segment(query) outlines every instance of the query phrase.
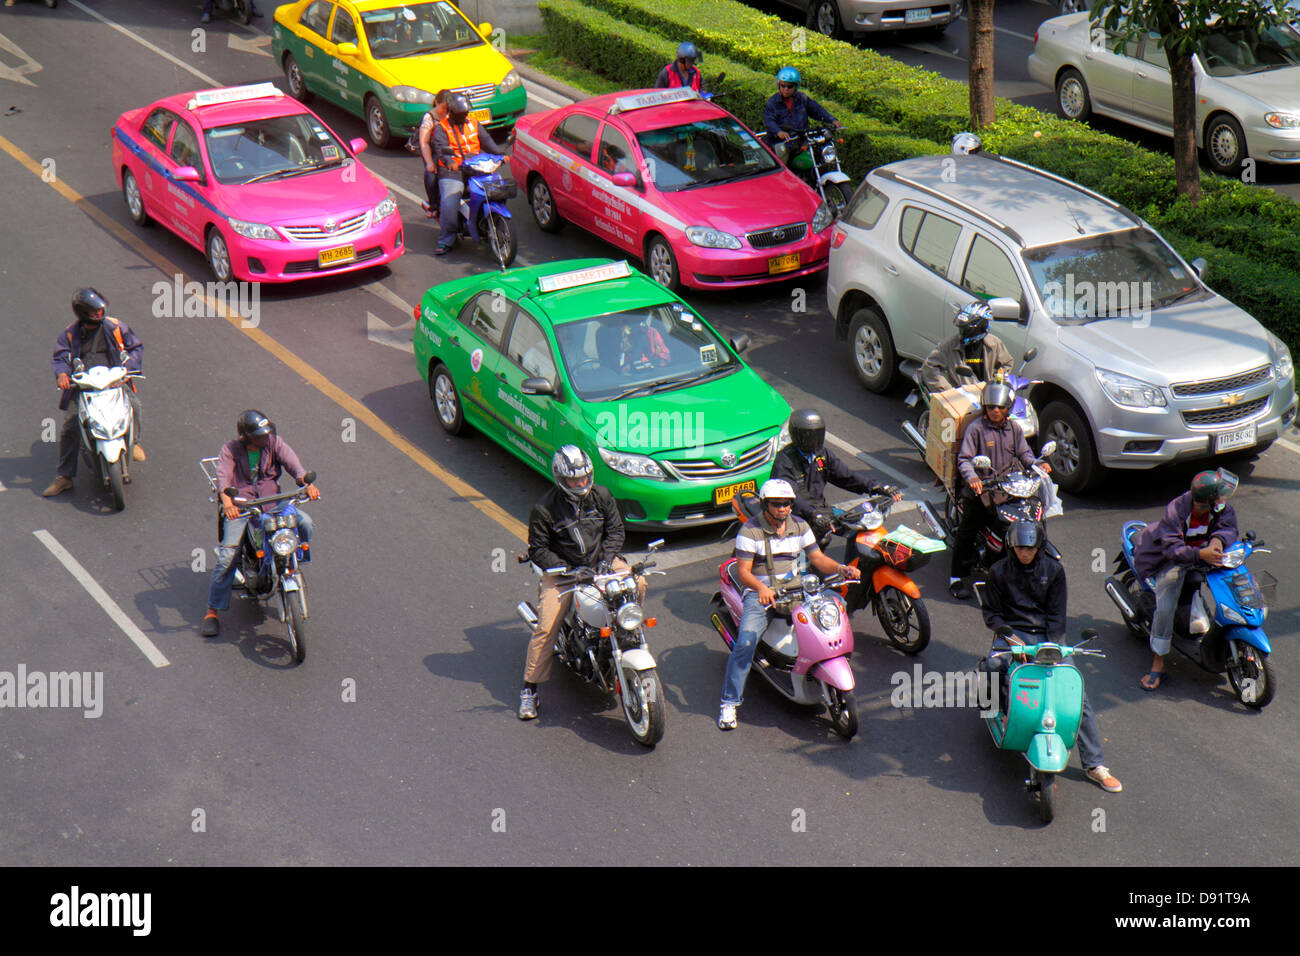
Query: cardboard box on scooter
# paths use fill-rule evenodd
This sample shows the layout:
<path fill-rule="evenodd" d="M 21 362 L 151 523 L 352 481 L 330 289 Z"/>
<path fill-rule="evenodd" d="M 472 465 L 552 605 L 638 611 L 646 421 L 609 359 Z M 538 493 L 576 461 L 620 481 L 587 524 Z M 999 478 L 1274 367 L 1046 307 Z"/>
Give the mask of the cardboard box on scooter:
<path fill-rule="evenodd" d="M 951 492 L 958 480 L 956 459 L 966 427 L 980 414 L 980 395 L 983 383 L 948 390 L 932 394 L 926 442 L 926 463 Z"/>

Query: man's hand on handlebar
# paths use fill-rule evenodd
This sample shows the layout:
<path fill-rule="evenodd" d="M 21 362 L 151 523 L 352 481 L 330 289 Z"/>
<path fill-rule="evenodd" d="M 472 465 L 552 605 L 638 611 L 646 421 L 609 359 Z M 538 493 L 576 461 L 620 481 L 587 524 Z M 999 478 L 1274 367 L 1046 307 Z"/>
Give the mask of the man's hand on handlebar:
<path fill-rule="evenodd" d="M 969 486 L 974 494 L 977 496 L 983 494 L 983 484 L 980 478 L 976 477 L 969 482 Z"/>
<path fill-rule="evenodd" d="M 239 509 L 228 496 L 223 493 L 221 496 L 221 502 L 223 514 L 227 520 L 236 520 L 239 516 Z"/>
<path fill-rule="evenodd" d="M 314 501 L 319 499 L 320 493 L 314 484 L 306 484 L 303 489 L 307 493 L 308 499 Z"/>
<path fill-rule="evenodd" d="M 72 384 L 70 376 L 66 372 L 58 374 L 56 381 L 57 387 L 64 391 L 72 389 Z"/>
<path fill-rule="evenodd" d="M 757 590 L 758 599 L 761 605 L 766 606 L 770 606 L 773 602 L 776 596 L 776 592 L 771 588 L 764 584 L 760 583 Z"/>

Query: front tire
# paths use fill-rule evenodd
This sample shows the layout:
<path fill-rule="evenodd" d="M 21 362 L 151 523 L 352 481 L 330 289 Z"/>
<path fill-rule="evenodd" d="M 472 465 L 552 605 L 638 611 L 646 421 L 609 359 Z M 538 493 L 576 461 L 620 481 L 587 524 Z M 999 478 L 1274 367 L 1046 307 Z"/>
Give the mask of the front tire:
<path fill-rule="evenodd" d="M 851 739 L 856 735 L 859 727 L 855 698 L 851 691 L 844 691 L 823 682 L 822 692 L 833 730 L 846 740 Z"/>
<path fill-rule="evenodd" d="M 640 671 L 624 666 L 620 681 L 620 702 L 631 733 L 637 742 L 647 747 L 653 747 L 662 739 L 665 729 L 665 715 L 662 685 L 656 668 Z"/>
<path fill-rule="evenodd" d="M 518 242 L 517 230 L 512 219 L 495 212 L 482 214 L 478 225 L 479 235 L 487 241 L 502 269 L 508 268 L 513 262 L 517 254 Z"/>
<path fill-rule="evenodd" d="M 1241 125 L 1232 117 L 1226 114 L 1218 114 L 1207 124 L 1204 138 L 1207 163 L 1216 172 L 1225 176 L 1235 177 L 1248 154 L 1247 145 Z"/>
<path fill-rule="evenodd" d="M 874 308 L 864 307 L 855 311 L 850 319 L 848 340 L 854 369 L 861 383 L 869 390 L 879 393 L 887 391 L 894 381 L 897 363 L 891 335 L 884 319 Z"/>
<path fill-rule="evenodd" d="M 1049 460 L 1052 468 L 1052 477 L 1063 491 L 1074 494 L 1083 494 L 1097 482 L 1100 469 L 1090 428 L 1080 413 L 1070 404 L 1061 399 L 1047 405 L 1040 418 L 1040 437 L 1043 443 L 1054 440 L 1058 447 Z"/>
<path fill-rule="evenodd" d="M 465 425 L 462 406 L 452 375 L 445 365 L 438 364 L 429 375 L 429 390 L 431 399 L 434 403 L 437 420 L 445 431 L 452 435 L 459 435 L 463 430 Z"/>
<path fill-rule="evenodd" d="M 1051 823 L 1055 815 L 1056 791 L 1056 780 L 1057 774 L 1034 770 L 1033 775 L 1037 783 L 1037 808 L 1040 821 L 1045 824 Z"/>
<path fill-rule="evenodd" d="M 301 592 L 285 592 L 283 596 L 287 611 L 285 620 L 294 659 L 296 663 L 302 663 L 306 655 L 306 629 L 305 625 L 306 615 L 305 606 Z"/>
<path fill-rule="evenodd" d="M 382 104 L 377 97 L 370 95 L 365 99 L 365 113 L 368 137 L 374 146 L 381 149 L 386 149 L 392 144 L 393 138 Z"/>
<path fill-rule="evenodd" d="M 845 33 L 839 17 L 838 4 L 835 0 L 818 0 L 809 7 L 809 20 L 811 26 L 823 35 L 833 39 L 845 39 Z"/>
<path fill-rule="evenodd" d="M 548 233 L 556 233 L 563 227 L 563 221 L 560 217 L 552 194 L 547 183 L 541 176 L 536 176 L 532 184 L 529 194 L 530 204 L 535 221 L 541 230 Z"/>
<path fill-rule="evenodd" d="M 233 274 L 233 269 L 229 249 L 219 228 L 213 227 L 209 232 L 206 245 L 207 249 L 207 256 L 210 268 L 216 280 L 223 283 L 231 281 Z"/>
<path fill-rule="evenodd" d="M 1061 74 L 1057 81 L 1056 87 L 1057 109 L 1064 118 L 1081 122 L 1086 121 L 1092 113 L 1090 96 L 1086 82 L 1081 74 L 1073 69 L 1068 69 Z"/>
<path fill-rule="evenodd" d="M 130 217 L 135 224 L 142 227 L 148 225 L 151 221 L 144 205 L 142 193 L 136 179 L 130 170 L 125 170 L 123 174 L 123 195 Z"/>
<path fill-rule="evenodd" d="M 107 480 L 114 509 L 119 512 L 125 510 L 125 499 L 124 484 L 122 472 L 122 462 L 121 457 L 116 461 L 110 463 L 106 460 L 101 460 L 101 468 Z"/>
<path fill-rule="evenodd" d="M 1239 657 L 1245 659 L 1249 654 L 1250 660 L 1244 660 L 1242 673 L 1231 667 L 1228 672 L 1230 682 L 1237 697 L 1245 706 L 1258 710 L 1270 703 L 1275 695 L 1276 683 L 1273 669 L 1267 655 L 1255 648 L 1237 640 L 1236 646 Z M 1247 700 L 1247 695 L 1253 699 Z"/>
<path fill-rule="evenodd" d="M 890 586 L 883 589 L 877 597 L 877 615 L 887 638 L 897 648 L 908 654 L 917 655 L 928 646 L 931 636 L 931 625 L 927 610 L 922 600 L 915 600 L 896 587 Z"/>
<path fill-rule="evenodd" d="M 646 244 L 645 262 L 647 270 L 653 279 L 670 291 L 675 293 L 680 290 L 680 275 L 674 254 L 666 240 L 659 236 L 654 236 Z"/>
<path fill-rule="evenodd" d="M 301 103 L 306 104 L 310 103 L 314 97 L 307 87 L 300 67 L 295 58 L 290 54 L 284 59 L 284 69 L 288 88 L 291 96 Z"/>

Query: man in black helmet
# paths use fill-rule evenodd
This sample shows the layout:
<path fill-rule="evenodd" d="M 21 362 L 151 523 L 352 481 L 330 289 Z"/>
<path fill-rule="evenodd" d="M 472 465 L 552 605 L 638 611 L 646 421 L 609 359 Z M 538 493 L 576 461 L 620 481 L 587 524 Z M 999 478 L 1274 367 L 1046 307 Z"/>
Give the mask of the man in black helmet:
<path fill-rule="evenodd" d="M 993 380 L 999 370 L 1011 371 L 1012 357 L 1000 339 L 988 331 L 993 316 L 990 308 L 983 302 L 976 302 L 961 308 L 954 317 L 955 334 L 930 353 L 920 370 L 920 380 L 928 391 L 937 392 L 961 386 Z"/>
<path fill-rule="evenodd" d="M 662 68 L 656 79 L 654 86 L 659 89 L 684 87 L 693 89 L 701 94 L 705 92 L 702 75 L 696 64 L 702 61 L 702 56 L 695 44 L 688 41 L 680 44 L 677 50 L 676 59 Z"/>
<path fill-rule="evenodd" d="M 132 372 L 142 372 L 142 342 L 124 322 L 106 315 L 107 300 L 92 288 L 81 288 L 73 295 L 71 304 L 76 320 L 63 331 L 56 344 L 51 365 L 58 386 L 62 391 L 59 409 L 68 411 L 60 432 L 58 469 L 55 479 L 43 492 L 43 496 L 52 497 L 71 489 L 76 472 L 80 443 L 78 413 L 71 377 L 77 358 L 89 369 L 98 366 L 123 367 Z M 131 454 L 135 461 L 144 462 L 147 456 L 139 442 L 141 422 L 141 406 L 133 383 L 127 387 L 127 395 L 133 410 L 135 443 Z M 123 457 L 123 481 L 130 482 L 129 470 Z"/>
<path fill-rule="evenodd" d="M 789 482 L 796 493 L 793 514 L 809 524 L 820 542 L 831 529 L 831 510 L 824 495 L 826 484 L 859 494 L 889 494 L 897 501 L 903 496 L 897 487 L 871 480 L 863 473 L 851 469 L 824 444 L 826 428 L 823 417 L 815 409 L 801 409 L 792 413 L 788 423 L 790 443 L 778 453 L 774 462 L 771 477 Z"/>
<path fill-rule="evenodd" d="M 250 499 L 280 494 L 279 481 L 282 471 L 287 471 L 300 487 L 304 484 L 305 471 L 299 459 L 287 443 L 276 434 L 275 427 L 261 412 L 249 409 L 241 413 L 236 424 L 238 437 L 226 443 L 220 452 L 217 468 L 220 509 L 218 559 L 211 576 L 208 609 L 199 632 L 205 637 L 215 637 L 219 632 L 218 613 L 228 609 L 241 544 L 248 518 L 239 516 L 239 509 L 224 490 L 233 487 L 238 497 Z M 304 548 L 304 561 L 310 561 L 309 543 L 312 537 L 313 521 L 306 512 L 298 510 L 298 529 Z M 310 501 L 319 499 L 319 492 L 313 483 L 305 486 Z"/>
<path fill-rule="evenodd" d="M 464 187 L 463 163 L 467 157 L 484 152 L 505 156 L 513 142 L 513 129 L 505 146 L 498 145 L 481 123 L 467 119 L 472 108 L 466 93 L 455 91 L 446 96 L 446 115 L 437 120 L 433 132 L 433 155 L 436 159 L 439 196 L 440 234 L 435 254 L 440 256 L 448 253 L 453 246 L 459 233 L 459 206 Z"/>

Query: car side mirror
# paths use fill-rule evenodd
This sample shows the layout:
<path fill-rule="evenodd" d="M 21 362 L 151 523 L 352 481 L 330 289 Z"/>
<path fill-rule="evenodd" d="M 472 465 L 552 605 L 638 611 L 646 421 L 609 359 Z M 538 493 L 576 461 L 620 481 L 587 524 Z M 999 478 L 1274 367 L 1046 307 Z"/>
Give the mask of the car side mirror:
<path fill-rule="evenodd" d="M 521 390 L 524 394 L 553 396 L 555 392 L 555 387 L 552 382 L 542 377 L 530 377 L 523 380 L 521 384 Z"/>
<path fill-rule="evenodd" d="M 1191 262 L 1190 265 L 1195 272 L 1198 278 L 1203 277 L 1208 265 L 1207 261 L 1202 257 L 1198 257 Z"/>
<path fill-rule="evenodd" d="M 730 344 L 732 348 L 738 355 L 747 350 L 751 342 L 749 335 L 745 333 L 730 338 Z"/>
<path fill-rule="evenodd" d="M 492 25 L 488 22 L 483 22 L 478 25 L 478 31 L 485 39 L 489 38 L 492 32 Z"/>
<path fill-rule="evenodd" d="M 367 149 L 368 143 L 366 139 L 358 137 L 349 140 L 349 147 L 354 155 L 359 154 Z"/>
<path fill-rule="evenodd" d="M 1019 321 L 1022 316 L 1021 303 L 1009 297 L 998 297 L 989 300 L 987 304 L 991 311 L 995 320 Z"/>
<path fill-rule="evenodd" d="M 1033 360 L 1038 354 L 1038 347 L 1032 347 L 1023 354 L 1022 361 L 1023 364 L 1027 364 Z"/>
<path fill-rule="evenodd" d="M 618 172 L 613 174 L 612 179 L 613 185 L 623 187 L 632 188 L 636 188 L 638 184 L 637 176 L 633 173 L 629 172 Z"/>
<path fill-rule="evenodd" d="M 355 56 L 359 54 L 359 49 L 356 43 L 352 42 L 344 42 L 337 45 L 336 49 L 338 54 L 342 56 Z"/>
<path fill-rule="evenodd" d="M 176 182 L 202 182 L 202 176 L 198 169 L 193 166 L 183 166 L 176 169 L 173 173 L 171 179 Z"/>

